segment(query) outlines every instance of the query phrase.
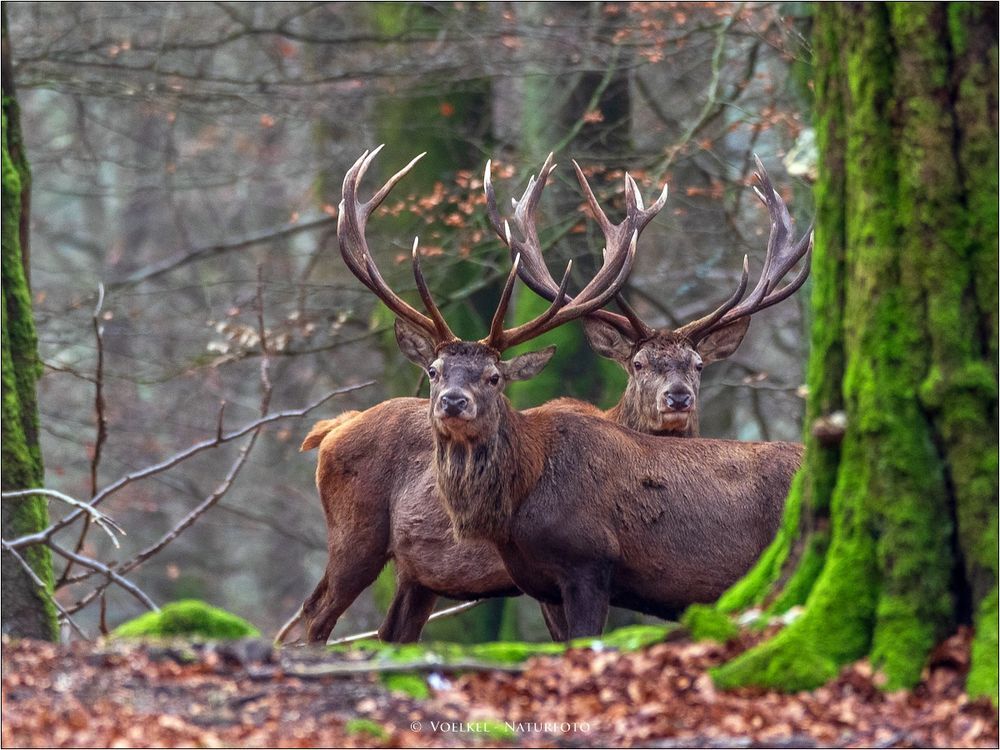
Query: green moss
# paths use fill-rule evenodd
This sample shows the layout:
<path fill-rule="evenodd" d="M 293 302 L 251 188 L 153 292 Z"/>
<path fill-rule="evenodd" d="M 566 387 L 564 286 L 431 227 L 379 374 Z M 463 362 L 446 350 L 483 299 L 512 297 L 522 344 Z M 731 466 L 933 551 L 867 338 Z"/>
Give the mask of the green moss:
<path fill-rule="evenodd" d="M 515 641 L 511 642 L 500 641 L 473 645 L 468 650 L 468 655 L 487 661 L 505 664 L 516 664 L 534 656 L 562 654 L 565 650 L 565 645 L 560 643 L 532 643 Z"/>
<path fill-rule="evenodd" d="M 711 640 L 724 644 L 738 635 L 739 629 L 728 616 L 714 607 L 705 605 L 693 605 L 687 609 L 682 618 L 682 623 L 688 630 L 694 640 Z"/>
<path fill-rule="evenodd" d="M 993 702 L 994 706 L 998 706 L 998 652 L 1000 648 L 998 644 L 998 590 L 995 584 L 993 589 L 983 598 L 974 616 L 975 632 L 971 652 L 971 666 L 967 681 L 967 691 L 971 698 L 986 696 Z"/>
<path fill-rule="evenodd" d="M 400 672 L 396 673 L 383 673 L 380 678 L 383 685 L 391 691 L 401 693 L 417 700 L 426 700 L 430 695 L 430 690 L 424 677 L 415 673 Z"/>
<path fill-rule="evenodd" d="M 766 613 L 768 618 L 783 614 L 793 607 L 804 605 L 824 566 L 829 543 L 829 533 L 822 531 L 817 531 L 808 535 L 802 553 L 792 574 L 767 608 Z"/>
<path fill-rule="evenodd" d="M 360 735 L 370 737 L 378 741 L 383 741 L 389 739 L 389 732 L 379 724 L 371 719 L 363 718 L 354 718 L 347 721 L 344 726 L 345 731 L 351 735 Z"/>
<path fill-rule="evenodd" d="M 583 639 L 592 643 L 596 641 L 600 642 L 603 647 L 615 649 L 624 652 L 636 651 L 664 641 L 673 632 L 677 630 L 677 625 L 672 623 L 651 625 L 632 625 L 619 628 L 596 639 Z"/>
<path fill-rule="evenodd" d="M 114 638 L 137 638 L 154 639 L 180 637 L 197 639 L 226 640 L 260 636 L 260 632 L 248 622 L 223 610 L 197 600 L 184 600 L 165 605 L 159 612 L 150 612 L 126 622 L 116 628 L 110 635 Z"/>

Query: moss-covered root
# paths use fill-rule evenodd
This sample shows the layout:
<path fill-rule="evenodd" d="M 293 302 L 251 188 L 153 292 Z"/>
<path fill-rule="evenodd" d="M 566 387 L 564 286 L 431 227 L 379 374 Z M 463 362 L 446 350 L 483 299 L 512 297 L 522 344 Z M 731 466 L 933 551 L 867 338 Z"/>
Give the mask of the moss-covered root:
<path fill-rule="evenodd" d="M 1000 647 L 998 640 L 998 589 L 995 584 L 993 589 L 983 600 L 974 616 L 975 633 L 971 651 L 971 666 L 967 681 L 966 689 L 971 698 L 986 696 L 997 706 L 1000 701 L 998 697 L 998 651 Z"/>
<path fill-rule="evenodd" d="M 863 526 L 846 524 L 835 535 L 824 570 L 814 587 L 804 614 L 776 636 L 711 672 L 716 685 L 726 688 L 751 684 L 791 691 L 814 688 L 835 677 L 840 666 L 867 653 L 878 599 L 872 585 L 875 569 L 875 547 Z M 834 510 L 850 500 L 845 488 L 834 499 Z"/>
<path fill-rule="evenodd" d="M 737 625 L 725 614 L 710 605 L 692 605 L 685 612 L 682 618 L 682 622 L 694 640 L 711 640 L 721 643 L 725 643 L 735 638 L 739 632 Z"/>

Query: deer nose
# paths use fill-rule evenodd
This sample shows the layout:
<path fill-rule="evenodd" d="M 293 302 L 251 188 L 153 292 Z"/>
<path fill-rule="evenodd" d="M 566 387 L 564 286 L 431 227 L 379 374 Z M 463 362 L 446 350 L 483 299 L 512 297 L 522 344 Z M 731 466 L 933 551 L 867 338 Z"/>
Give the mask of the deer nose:
<path fill-rule="evenodd" d="M 686 410 L 690 408 L 693 402 L 693 396 L 690 392 L 686 391 L 668 391 L 666 394 L 666 403 L 668 408 L 676 410 Z"/>
<path fill-rule="evenodd" d="M 468 399 L 461 391 L 455 390 L 444 392 L 440 397 L 440 405 L 447 416 L 457 416 L 468 406 Z"/>

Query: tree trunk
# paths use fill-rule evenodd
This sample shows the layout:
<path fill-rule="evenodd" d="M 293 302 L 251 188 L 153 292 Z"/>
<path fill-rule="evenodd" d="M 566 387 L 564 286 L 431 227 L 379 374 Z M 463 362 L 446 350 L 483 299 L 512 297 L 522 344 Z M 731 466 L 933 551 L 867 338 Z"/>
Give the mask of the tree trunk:
<path fill-rule="evenodd" d="M 997 9 L 995 5 L 939 4 L 827 4 L 817 7 L 814 31 L 816 58 L 816 118 L 822 169 L 817 187 L 817 219 L 807 431 L 818 418 L 843 409 L 847 426 L 838 445 L 807 434 L 805 466 L 793 486 L 782 531 L 751 573 L 719 600 L 723 612 L 762 603 L 775 613 L 802 602 L 806 611 L 780 634 L 716 671 L 716 681 L 723 686 L 758 684 L 793 690 L 811 688 L 833 677 L 843 663 L 867 656 L 884 675 L 889 689 L 915 685 L 931 647 L 961 622 L 975 627 L 968 691 L 997 700 L 997 197 Z"/>
<path fill-rule="evenodd" d="M 35 385 L 40 370 L 26 269 L 27 205 L 30 177 L 21 140 L 18 110 L 12 84 L 6 16 L 4 9 L 2 36 L 3 77 L 2 136 L 2 286 L 3 290 L 2 325 L 2 489 L 6 491 L 42 486 L 43 470 L 38 438 L 38 422 Z M 40 590 L 18 561 L 4 551 L 2 570 L 2 633 L 16 636 L 55 640 L 58 634 L 55 611 L 48 592 Z M 4 539 L 38 531 L 48 525 L 47 504 L 42 497 L 3 501 L 0 522 Z M 46 547 L 36 546 L 25 551 L 24 557 L 37 576 L 51 591 L 52 571 L 50 553 Z"/>

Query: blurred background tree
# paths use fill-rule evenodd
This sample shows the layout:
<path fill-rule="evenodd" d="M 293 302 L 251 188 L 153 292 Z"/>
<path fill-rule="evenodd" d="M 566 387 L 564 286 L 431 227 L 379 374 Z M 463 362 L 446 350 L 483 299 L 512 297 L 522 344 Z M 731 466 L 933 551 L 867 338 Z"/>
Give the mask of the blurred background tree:
<path fill-rule="evenodd" d="M 3 209 L 2 232 L 2 429 L 3 491 L 10 491 L 42 487 L 44 472 L 39 442 L 36 384 L 40 371 L 28 276 L 31 177 L 21 133 L 19 111 L 11 73 L 6 7 L 2 13 L 2 194 Z M 58 634 L 55 609 L 45 588 L 51 591 L 53 585 L 51 555 L 47 547 L 36 546 L 15 557 L 16 552 L 4 550 L 2 570 L 2 632 L 7 635 L 53 640 Z M 11 537 L 40 531 L 48 524 L 47 501 L 39 496 L 19 499 L 5 499 L 2 503 L 2 530 Z"/>
<path fill-rule="evenodd" d="M 613 218 L 626 168 L 649 197 L 668 180 L 669 205 L 645 232 L 627 296 L 650 323 L 683 322 L 715 306 L 735 286 L 744 252 L 760 264 L 768 231 L 767 217 L 749 191 L 752 153 L 758 152 L 801 222 L 810 216 L 810 172 L 808 7 L 796 4 L 580 3 L 24 3 L 9 8 L 26 149 L 34 169 L 32 281 L 44 374 L 39 383 L 42 444 L 50 487 L 87 497 L 92 472 L 102 484 L 214 433 L 219 400 L 227 400 L 227 423 L 236 424 L 258 416 L 256 266 L 262 266 L 266 323 L 272 348 L 273 409 L 299 406 L 334 387 L 374 377 L 381 385 L 335 402 L 335 409 L 364 408 L 386 397 L 417 393 L 421 375 L 401 359 L 388 333 L 388 317 L 342 267 L 334 237 L 342 174 L 364 149 L 386 141 L 377 169 L 394 170 L 423 149 L 429 152 L 370 231 L 373 245 L 395 288 L 412 289 L 406 258 L 413 235 L 419 234 L 430 282 L 460 334 L 481 336 L 509 263 L 487 225 L 482 206 L 482 169 L 490 157 L 501 201 L 520 191 L 551 149 L 561 166 L 542 206 L 542 237 L 555 270 L 572 257 L 583 279 L 599 255 L 600 241 L 582 206 L 568 160 L 575 157 L 588 172 Z M 314 455 L 295 452 L 308 424 L 270 427 L 229 495 L 172 545 L 133 573 L 136 581 L 158 601 L 201 596 L 273 631 L 312 588 L 325 562 L 325 531 L 313 483 Z M 713 437 L 798 439 L 802 416 L 802 294 L 760 316 L 736 356 L 705 371 L 702 433 Z M 236 448 L 224 448 L 110 498 L 104 509 L 133 533 L 123 540 L 122 558 L 170 527 L 216 484 Z M 623 383 L 615 364 L 594 357 L 574 325 L 550 334 L 562 351 L 548 374 L 510 393 L 521 407 L 570 393 L 609 405 Z M 494 604 L 435 632 L 446 637 L 541 634 L 536 605 L 524 600 L 512 610 Z M 106 440 L 97 440 L 93 393 L 97 359 L 91 316 L 101 282 L 108 288 L 102 311 Z M 336 634 L 371 628 L 380 620 L 378 596 L 365 595 L 345 615 Z M 140 612 L 134 600 L 109 591 L 109 625 Z M 62 585 L 59 599 L 71 608 L 89 584 Z M 105 540 L 92 535 L 84 551 L 110 560 Z M 520 291 L 516 315 L 529 316 L 538 300 Z M 98 617 L 92 606 L 79 614 L 84 625 Z"/>

